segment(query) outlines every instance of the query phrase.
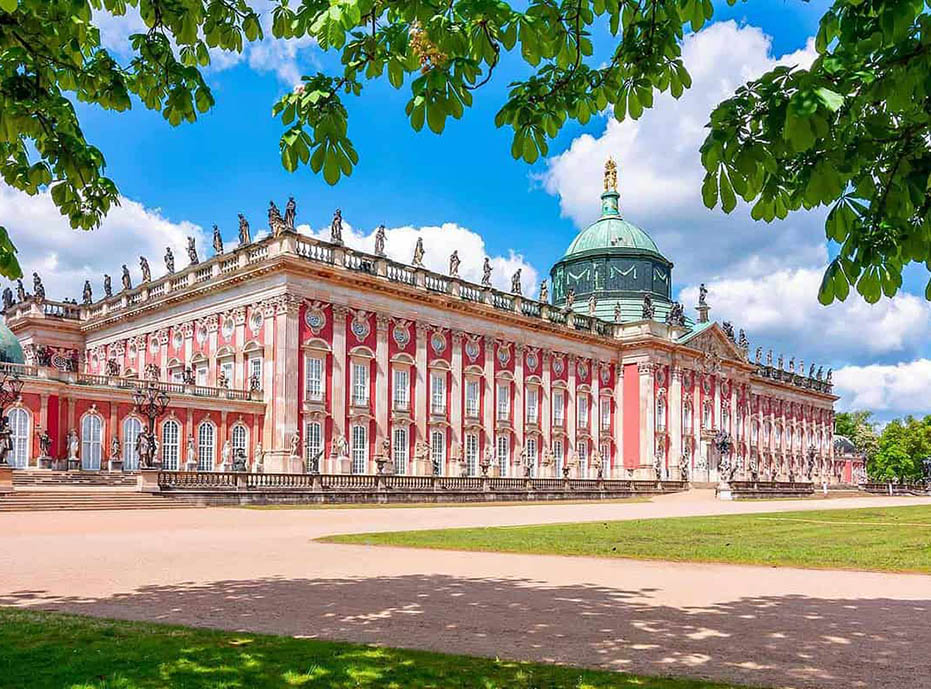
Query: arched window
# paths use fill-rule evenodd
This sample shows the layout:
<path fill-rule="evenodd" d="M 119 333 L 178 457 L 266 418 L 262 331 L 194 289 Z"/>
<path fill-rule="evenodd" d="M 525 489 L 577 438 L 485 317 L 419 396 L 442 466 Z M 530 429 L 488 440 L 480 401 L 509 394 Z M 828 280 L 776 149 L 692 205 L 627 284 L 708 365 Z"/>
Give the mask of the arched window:
<path fill-rule="evenodd" d="M 497 434 L 496 441 L 496 457 L 499 469 L 500 476 L 505 477 L 508 473 L 508 467 L 510 460 L 510 437 L 505 433 Z"/>
<path fill-rule="evenodd" d="M 162 441 L 161 445 L 162 457 L 162 466 L 164 470 L 175 471 L 179 470 L 180 444 L 180 425 L 177 421 L 169 419 L 162 424 Z"/>
<path fill-rule="evenodd" d="M 202 422 L 198 428 L 198 471 L 202 471 L 206 472 L 214 470 L 215 460 L 216 440 L 216 431 L 214 425 L 209 422 Z"/>
<path fill-rule="evenodd" d="M 537 443 L 537 439 L 535 436 L 531 436 L 526 439 L 525 447 L 527 463 L 530 465 L 531 477 L 537 477 L 537 462 L 538 458 Z"/>
<path fill-rule="evenodd" d="M 7 414 L 10 423 L 12 434 L 12 451 L 9 458 L 9 462 L 13 468 L 27 468 L 31 446 L 29 441 L 30 429 L 30 413 L 22 407 L 16 407 L 9 410 Z"/>
<path fill-rule="evenodd" d="M 402 475 L 407 473 L 407 468 L 409 456 L 409 438 L 407 426 L 399 426 L 394 428 L 393 433 L 392 456 L 395 473 Z"/>
<path fill-rule="evenodd" d="M 475 432 L 465 433 L 465 452 L 466 468 L 468 476 L 474 476 L 477 474 L 479 449 L 478 437 Z"/>
<path fill-rule="evenodd" d="M 660 394 L 656 401 L 656 416 L 655 425 L 658 430 L 664 430 L 666 426 L 666 402 L 665 395 Z"/>
<path fill-rule="evenodd" d="M 692 405 L 690 401 L 686 400 L 683 406 L 683 432 L 690 433 L 692 429 Z"/>
<path fill-rule="evenodd" d="M 239 451 L 242 450 L 242 455 L 248 463 L 249 453 L 249 433 L 247 427 L 242 423 L 237 423 L 232 426 L 231 435 L 231 440 L 234 460 L 240 454 Z"/>
<path fill-rule="evenodd" d="M 439 470 L 439 475 L 444 473 L 446 458 L 446 440 L 445 433 L 440 430 L 433 430 L 431 434 L 431 461 Z"/>
<path fill-rule="evenodd" d="M 589 451 L 588 442 L 584 440 L 579 441 L 577 446 L 578 462 L 578 466 L 577 470 L 579 478 L 586 478 L 588 475 L 588 469 Z"/>
<path fill-rule="evenodd" d="M 310 466 L 316 462 L 317 471 L 322 471 L 323 445 L 323 441 L 322 424 L 318 421 L 308 421 L 305 426 L 305 433 L 304 437 L 305 445 L 305 458 Z"/>
<path fill-rule="evenodd" d="M 136 471 L 139 467 L 138 454 L 136 450 L 136 442 L 139 435 L 143 428 L 141 421 L 137 417 L 131 416 L 125 419 L 123 423 L 123 467 L 124 471 Z"/>
<path fill-rule="evenodd" d="M 81 424 L 81 462 L 83 470 L 99 470 L 102 456 L 102 440 L 103 422 L 101 417 L 96 414 L 88 413 L 83 418 Z"/>
<path fill-rule="evenodd" d="M 367 425 L 359 424 L 354 424 L 351 430 L 351 472 L 355 474 L 360 474 L 365 473 L 367 465 L 368 455 L 368 430 Z"/>
<path fill-rule="evenodd" d="M 555 471 L 557 476 L 561 476 L 564 460 L 564 445 L 562 440 L 557 438 L 553 440 L 552 447 L 554 465 Z"/>

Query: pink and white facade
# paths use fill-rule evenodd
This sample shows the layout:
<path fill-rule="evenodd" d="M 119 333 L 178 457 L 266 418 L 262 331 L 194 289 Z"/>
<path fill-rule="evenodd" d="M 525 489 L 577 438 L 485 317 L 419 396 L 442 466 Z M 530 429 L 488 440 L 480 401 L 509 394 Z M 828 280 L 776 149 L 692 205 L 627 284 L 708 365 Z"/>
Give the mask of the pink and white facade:
<path fill-rule="evenodd" d="M 570 476 L 627 478 L 678 477 L 684 467 L 692 480 L 717 480 L 719 457 L 712 440 L 720 429 L 729 433 L 744 476 L 753 465 L 763 479 L 804 475 L 807 461 L 814 461 L 816 480 L 849 480 L 853 467 L 833 465 L 833 393 L 823 381 L 750 362 L 746 353 L 714 322 L 675 325 L 650 319 L 611 322 L 287 231 L 86 305 L 27 299 L 7 309 L 6 322 L 22 344 L 27 360 L 18 369 L 27 379 L 21 399 L 7 409 L 17 434 L 15 466 L 37 468 L 39 428 L 51 434 L 53 457 L 65 457 L 68 430 L 79 436 L 82 466 L 106 469 L 116 437 L 125 469 L 133 468 L 133 434 L 139 431 L 129 395 L 137 379 L 159 380 L 173 400 L 156 425 L 164 469 L 226 470 L 223 448 L 228 444 L 245 450 L 250 467 L 270 472 L 299 472 L 314 465 L 326 473 L 375 473 L 378 458 L 397 474 L 429 474 L 434 463 L 444 475 L 476 475 L 484 461 L 500 476 L 561 476 L 566 465 Z M 249 390 L 254 375 L 259 389 Z"/>

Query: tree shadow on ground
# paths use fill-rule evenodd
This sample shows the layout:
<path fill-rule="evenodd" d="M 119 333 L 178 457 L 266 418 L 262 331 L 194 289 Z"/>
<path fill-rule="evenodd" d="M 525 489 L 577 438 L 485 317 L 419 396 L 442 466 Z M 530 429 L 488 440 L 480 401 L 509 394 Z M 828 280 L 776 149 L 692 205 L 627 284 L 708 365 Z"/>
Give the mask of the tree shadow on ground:
<path fill-rule="evenodd" d="M 525 579 L 461 578 L 436 574 L 352 579 L 297 579 L 219 580 L 209 584 L 146 586 L 132 592 L 97 599 L 51 596 L 39 591 L 21 591 L 0 597 L 0 604 L 28 606 L 90 615 L 375 644 L 501 658 L 553 662 L 656 675 L 686 676 L 761 686 L 838 688 L 887 686 L 902 689 L 931 687 L 931 600 L 907 601 L 888 599 L 843 600 L 790 595 L 740 599 L 706 608 L 681 608 L 643 603 L 650 590 L 633 591 L 588 585 L 552 586 Z"/>

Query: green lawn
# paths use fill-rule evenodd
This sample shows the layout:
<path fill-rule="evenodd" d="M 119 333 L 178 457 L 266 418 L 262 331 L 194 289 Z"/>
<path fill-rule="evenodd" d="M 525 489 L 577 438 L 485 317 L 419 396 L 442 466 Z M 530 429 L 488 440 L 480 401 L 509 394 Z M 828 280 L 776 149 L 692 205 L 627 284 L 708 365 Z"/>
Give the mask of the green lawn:
<path fill-rule="evenodd" d="M 515 662 L 264 635 L 213 631 L 162 625 L 103 620 L 59 614 L 0 608 L 0 688 L 30 689 L 260 689 L 279 688 L 336 689 L 505 688 L 567 688 L 708 689 L 727 686 L 699 681 L 644 677 L 561 666 Z"/>
<path fill-rule="evenodd" d="M 820 510 L 713 517 L 672 518 L 514 527 L 476 528 L 341 535 L 324 538 L 327 542 L 503 552 L 733 563 L 814 568 L 832 568 L 931 573 L 931 505 L 873 509 Z"/>

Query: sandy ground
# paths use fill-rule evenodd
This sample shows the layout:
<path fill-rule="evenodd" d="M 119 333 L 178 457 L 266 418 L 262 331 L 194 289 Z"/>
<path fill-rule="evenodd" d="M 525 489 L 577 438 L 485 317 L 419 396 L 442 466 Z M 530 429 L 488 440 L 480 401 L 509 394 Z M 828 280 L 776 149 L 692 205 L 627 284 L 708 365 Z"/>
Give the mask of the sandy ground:
<path fill-rule="evenodd" d="M 653 674 L 687 675 L 769 687 L 931 687 L 931 576 L 499 554 L 444 552 L 313 543 L 312 538 L 335 533 L 483 525 L 502 525 L 931 503 L 927 498 L 855 498 L 824 501 L 716 502 L 706 490 L 638 503 L 363 509 L 264 510 L 234 509 L 0 514 L 0 604 L 30 606 L 104 616 L 355 641 L 506 658 L 551 661 Z"/>

